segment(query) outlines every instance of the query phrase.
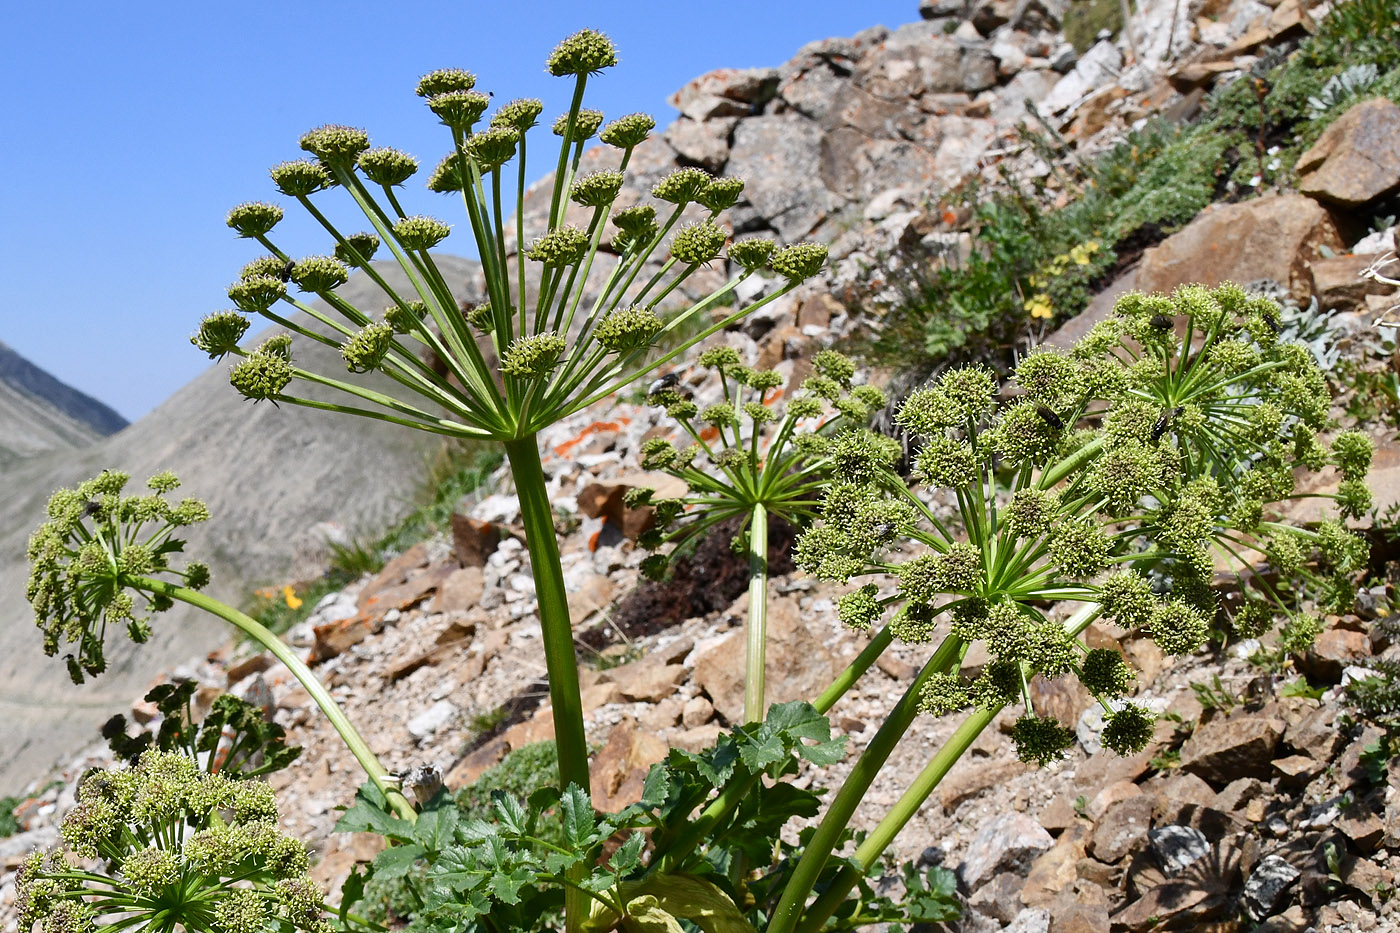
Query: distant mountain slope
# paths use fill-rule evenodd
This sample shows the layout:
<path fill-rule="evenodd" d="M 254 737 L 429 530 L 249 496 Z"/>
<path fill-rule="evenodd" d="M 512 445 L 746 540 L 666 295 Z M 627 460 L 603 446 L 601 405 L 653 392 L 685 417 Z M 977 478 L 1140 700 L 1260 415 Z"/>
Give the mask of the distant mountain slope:
<path fill-rule="evenodd" d="M 127 426 L 127 420 L 105 404 L 66 384 L 32 363 L 0 341 L 0 470 L 13 461 L 47 451 L 84 447 Z"/>
<path fill-rule="evenodd" d="M 124 710 L 154 676 L 222 643 L 229 631 L 213 619 L 180 606 L 154 620 L 152 641 L 134 650 L 122 634 L 109 639 L 109 671 L 78 689 L 69 683 L 61 658 L 45 659 L 24 593 L 27 568 L 24 556 L 26 538 L 42 519 L 45 502 L 53 490 L 111 468 L 129 471 L 137 484 L 161 469 L 173 469 L 185 483 L 180 492 L 206 500 L 214 517 L 190 533 L 187 553 L 212 564 L 214 594 L 241 603 L 250 584 L 286 580 L 295 573 L 293 557 L 310 541 L 312 525 L 332 520 L 353 533 L 377 531 L 405 511 L 405 501 L 422 477 L 425 458 L 440 443 L 434 436 L 384 423 L 286 405 L 247 402 L 227 384 L 228 360 L 213 365 L 145 417 L 119 433 L 80 449 L 52 450 L 5 466 L 0 484 L 0 750 L 0 795 L 17 790 L 62 757 L 96 738 L 101 723 L 114 712 Z M 345 369 L 335 349 L 297 337 L 293 350 L 298 363 L 311 371 L 332 374 Z M 356 273 L 337 293 L 362 309 L 382 309 L 389 302 L 368 277 Z M 436 259 L 448 282 L 465 298 L 478 269 L 471 260 L 439 255 Z M 411 289 L 396 264 L 375 264 L 391 288 Z M 384 392 L 402 391 L 397 384 L 383 377 L 362 382 Z M 331 395 L 297 384 L 298 394 L 327 398 Z"/>

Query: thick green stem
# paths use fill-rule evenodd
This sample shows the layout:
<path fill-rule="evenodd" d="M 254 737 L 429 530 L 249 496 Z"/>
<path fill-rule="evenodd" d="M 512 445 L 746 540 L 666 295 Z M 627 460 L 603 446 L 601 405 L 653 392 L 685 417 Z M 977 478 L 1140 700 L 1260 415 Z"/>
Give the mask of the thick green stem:
<path fill-rule="evenodd" d="M 949 635 L 934 653 L 890 713 L 863 754 L 858 759 L 807 845 L 770 920 L 767 933 L 794 933 L 806 900 L 859 805 L 890 755 L 918 714 L 921 689 L 929 677 L 957 663 L 964 642 Z"/>
<path fill-rule="evenodd" d="M 131 582 L 140 589 L 187 603 L 210 613 L 228 622 L 260 644 L 290 670 L 326 717 L 371 780 L 387 798 L 390 805 L 399 816 L 410 821 L 416 820 L 416 813 L 406 799 L 387 779 L 388 773 L 343 711 L 305 663 L 276 635 L 249 616 L 205 594 L 153 578 L 137 578 Z"/>
<path fill-rule="evenodd" d="M 519 500 L 536 592 L 554 722 L 560 790 L 575 784 L 588 793 L 590 780 L 575 648 L 555 528 L 536 436 L 532 434 L 504 443 Z M 572 886 L 565 891 L 566 929 L 578 931 L 588 915 L 587 896 Z M 583 877 L 584 864 L 569 870 L 569 877 L 576 881 Z"/>
<path fill-rule="evenodd" d="M 749 532 L 749 608 L 747 624 L 744 718 L 745 723 L 762 722 L 765 716 L 766 628 L 768 581 L 768 518 L 766 508 L 761 504 L 754 504 Z"/>

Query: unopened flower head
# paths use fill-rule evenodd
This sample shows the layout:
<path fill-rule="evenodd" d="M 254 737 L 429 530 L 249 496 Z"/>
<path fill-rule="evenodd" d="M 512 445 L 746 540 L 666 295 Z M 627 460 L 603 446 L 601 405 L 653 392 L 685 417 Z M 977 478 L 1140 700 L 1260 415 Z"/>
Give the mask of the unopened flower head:
<path fill-rule="evenodd" d="M 350 338 L 341 348 L 341 354 L 350 372 L 363 373 L 377 369 L 383 361 L 393 343 L 394 330 L 392 326 L 386 323 L 370 323 Z"/>
<path fill-rule="evenodd" d="M 1060 759 L 1076 740 L 1074 731 L 1065 727 L 1058 720 L 1049 716 L 1039 717 L 1028 714 L 1018 719 L 1013 726 L 1012 737 L 1019 760 L 1029 763 L 1033 762 L 1041 766 Z"/>
<path fill-rule="evenodd" d="M 838 616 L 846 626 L 859 631 L 867 630 L 880 619 L 883 609 L 878 598 L 878 590 L 874 584 L 867 584 L 840 597 L 837 604 Z"/>
<path fill-rule="evenodd" d="M 587 234 L 576 227 L 564 226 L 550 231 L 535 241 L 526 252 L 527 257 L 546 266 L 555 268 L 577 264 L 587 252 L 589 245 Z"/>
<path fill-rule="evenodd" d="M 286 288 L 283 282 L 276 276 L 262 274 L 245 277 L 229 286 L 227 292 L 228 296 L 240 310 L 246 313 L 261 313 L 274 305 L 286 295 Z"/>
<path fill-rule="evenodd" d="M 641 307 L 625 307 L 612 311 L 599 322 L 595 330 L 596 339 L 609 350 L 616 352 L 632 352 L 648 346 L 661 328 L 662 323 L 652 310 Z"/>
<path fill-rule="evenodd" d="M 237 349 L 239 343 L 250 324 L 249 320 L 240 313 L 233 311 L 220 311 L 205 316 L 201 321 L 197 333 L 190 338 L 192 344 L 208 355 L 210 359 L 217 359 Z"/>
<path fill-rule="evenodd" d="M 970 691 L 955 673 L 938 672 L 928 678 L 921 689 L 918 702 L 920 711 L 936 716 L 946 715 L 966 709 L 972 702 Z"/>
<path fill-rule="evenodd" d="M 334 252 L 335 258 L 346 265 L 352 267 L 362 267 L 371 261 L 380 244 L 379 238 L 375 234 L 367 232 L 348 235 L 344 242 L 336 245 Z"/>
<path fill-rule="evenodd" d="M 1184 655 L 1192 653 L 1206 641 L 1209 633 L 1209 620 L 1200 610 L 1178 598 L 1155 605 L 1145 628 L 1164 653 L 1171 655 Z"/>
<path fill-rule="evenodd" d="M 293 379 L 294 373 L 291 362 L 279 354 L 255 352 L 231 368 L 229 376 L 230 384 L 247 399 L 255 401 L 276 399 Z"/>
<path fill-rule="evenodd" d="M 239 205 L 228 212 L 226 221 L 228 226 L 233 229 L 242 237 L 250 238 L 264 235 L 271 231 L 282 219 L 284 215 L 281 208 L 272 204 L 261 202 L 250 202 Z"/>
<path fill-rule="evenodd" d="M 683 227 L 676 235 L 672 242 L 672 254 L 678 261 L 687 265 L 698 265 L 707 263 L 718 256 L 724 245 L 726 234 L 719 226 L 710 221 L 702 221 Z"/>
<path fill-rule="evenodd" d="M 644 113 L 632 113 L 616 119 L 603 128 L 599 135 L 600 140 L 606 144 L 625 150 L 634 148 L 646 140 L 656 124 L 654 118 Z"/>
<path fill-rule="evenodd" d="M 583 29 L 560 42 L 547 59 L 546 68 L 554 76 L 595 74 L 617 63 L 617 51 L 615 45 L 606 35 L 591 29 Z"/>
<path fill-rule="evenodd" d="M 1082 661 L 1079 676 L 1081 683 L 1093 694 L 1098 696 L 1115 697 L 1123 696 L 1131 689 L 1134 679 L 1134 674 L 1119 651 L 1108 648 L 1095 648 L 1087 652 Z"/>
<path fill-rule="evenodd" d="M 333 257 L 325 256 L 311 256 L 296 262 L 290 271 L 290 278 L 304 291 L 320 294 L 332 291 L 345 283 L 348 279 L 348 271 L 345 265 Z"/>
<path fill-rule="evenodd" d="M 285 195 L 296 197 L 305 197 L 331 185 L 331 177 L 319 163 L 308 160 L 295 160 L 278 164 L 268 172 L 278 190 Z"/>
<path fill-rule="evenodd" d="M 605 207 L 611 204 L 622 188 L 624 177 L 621 172 L 607 170 L 594 172 L 576 179 L 570 193 L 571 200 L 585 207 Z"/>
<path fill-rule="evenodd" d="M 1030 354 L 1021 361 L 1015 372 L 1015 382 L 1035 402 L 1058 412 L 1066 412 L 1076 407 L 1082 399 L 1083 388 L 1079 375 L 1079 367 L 1072 358 L 1047 350 L 1041 350 Z"/>
<path fill-rule="evenodd" d="M 599 131 L 604 119 L 603 112 L 587 108 L 581 108 L 573 118 L 572 130 L 570 130 L 570 113 L 561 114 L 555 121 L 552 127 L 553 134 L 562 137 L 568 134 L 571 141 L 577 143 L 591 138 Z"/>
<path fill-rule="evenodd" d="M 348 168 L 354 165 L 359 155 L 369 148 L 368 134 L 361 129 L 340 125 L 325 125 L 304 133 L 300 140 L 300 148 L 313 154 L 323 163 L 330 166 Z"/>
<path fill-rule="evenodd" d="M 665 176 L 653 186 L 652 195 L 660 200 L 679 205 L 683 205 L 694 201 L 705 191 L 714 177 L 700 168 L 688 167 L 675 170 Z"/>
<path fill-rule="evenodd" d="M 394 224 L 393 229 L 395 235 L 407 250 L 420 251 L 431 249 L 448 236 L 452 230 L 448 225 L 434 218 L 426 216 L 414 216 L 401 219 Z"/>
<path fill-rule="evenodd" d="M 1134 755 L 1146 748 L 1153 736 L 1157 716 L 1138 704 L 1126 703 L 1119 709 L 1105 715 L 1101 741 L 1105 747 L 1123 756 Z"/>
<path fill-rule="evenodd" d="M 451 68 L 436 70 L 422 76 L 418 81 L 415 92 L 418 96 L 428 98 L 451 92 L 471 91 L 475 86 L 476 80 L 475 74 L 462 69 Z"/>
<path fill-rule="evenodd" d="M 732 242 L 727 251 L 728 259 L 747 272 L 753 272 L 766 266 L 770 260 L 776 248 L 776 244 L 771 240 L 758 237 L 751 237 Z"/>
<path fill-rule="evenodd" d="M 828 254 L 827 245 L 816 243 L 801 243 L 788 246 L 776 251 L 770 260 L 770 267 L 777 273 L 793 282 L 803 281 L 819 273 L 824 265 Z"/>
<path fill-rule="evenodd" d="M 519 131 L 509 126 L 498 126 L 472 134 L 466 141 L 466 148 L 481 167 L 482 172 L 490 172 L 505 164 L 515 155 L 519 138 Z"/>
<path fill-rule="evenodd" d="M 743 179 L 735 177 L 714 178 L 696 197 L 696 202 L 715 213 L 728 209 L 737 203 L 745 187 L 745 183 Z"/>
<path fill-rule="evenodd" d="M 547 332 L 541 334 L 519 337 L 512 342 L 503 355 L 500 366 L 502 373 L 522 379 L 540 379 L 551 372 L 566 347 L 564 337 Z"/>
<path fill-rule="evenodd" d="M 416 173 L 420 164 L 417 159 L 401 151 L 386 147 L 368 149 L 359 155 L 358 164 L 361 170 L 369 180 L 382 186 L 392 187 L 401 185 Z"/>
<path fill-rule="evenodd" d="M 462 172 L 463 160 L 461 154 L 455 151 L 443 157 L 430 176 L 426 184 L 429 190 L 438 193 L 449 193 L 463 190 L 463 177 L 470 174 Z"/>
<path fill-rule="evenodd" d="M 490 104 L 490 97 L 483 93 L 470 90 L 453 90 L 427 98 L 428 106 L 444 125 L 458 131 L 468 131 L 481 117 Z"/>
<path fill-rule="evenodd" d="M 536 125 L 538 118 L 543 110 L 543 102 L 533 98 L 523 98 L 511 101 L 501 106 L 491 118 L 490 125 L 494 128 L 505 127 L 513 129 L 522 134 Z"/>
<path fill-rule="evenodd" d="M 652 241 L 658 233 L 655 208 L 650 205 L 639 205 L 617 211 L 612 218 L 612 223 L 621 231 L 613 240 L 614 248 L 624 252 L 637 247 L 644 246 Z"/>

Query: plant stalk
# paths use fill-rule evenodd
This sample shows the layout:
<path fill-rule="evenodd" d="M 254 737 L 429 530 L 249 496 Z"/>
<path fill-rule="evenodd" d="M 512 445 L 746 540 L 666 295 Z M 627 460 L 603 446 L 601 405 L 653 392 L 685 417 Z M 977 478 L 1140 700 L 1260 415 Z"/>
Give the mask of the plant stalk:
<path fill-rule="evenodd" d="M 516 487 L 536 591 L 554 723 L 560 790 L 576 784 L 587 794 L 591 788 L 575 647 L 554 522 L 536 436 L 531 434 L 504 443 Z M 566 930 L 575 933 L 588 916 L 587 895 L 572 885 L 565 890 Z M 581 864 L 569 869 L 570 880 L 581 880 L 585 866 Z"/>
<path fill-rule="evenodd" d="M 749 607 L 747 624 L 744 717 L 746 723 L 762 722 L 765 718 L 766 628 L 768 585 L 768 515 L 764 504 L 756 503 L 753 508 L 749 532 Z"/>
<path fill-rule="evenodd" d="M 141 577 L 133 580 L 132 584 L 140 589 L 184 602 L 210 613 L 228 622 L 253 639 L 290 670 L 326 717 L 369 778 L 384 795 L 397 815 L 409 821 L 416 821 L 416 812 L 399 790 L 387 781 L 388 773 L 343 711 L 310 669 L 278 636 L 249 616 L 207 595 L 154 578 Z"/>

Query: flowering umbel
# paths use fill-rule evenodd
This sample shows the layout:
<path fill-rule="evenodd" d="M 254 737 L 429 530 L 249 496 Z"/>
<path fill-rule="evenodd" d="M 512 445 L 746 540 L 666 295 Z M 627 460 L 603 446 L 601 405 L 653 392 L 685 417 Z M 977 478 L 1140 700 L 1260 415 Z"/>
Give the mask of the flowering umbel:
<path fill-rule="evenodd" d="M 44 931 L 93 931 L 102 928 L 124 928 L 211 930 L 220 933 L 262 933 L 271 928 L 329 933 L 323 894 L 306 873 L 309 859 L 302 843 L 280 831 L 276 803 L 270 786 L 260 781 L 240 781 L 200 770 L 193 759 L 181 753 L 151 750 L 133 768 L 89 773 L 80 783 L 76 803 L 62 823 L 61 834 L 68 851 L 34 852 L 18 871 L 16 895 L 20 931 L 27 933 L 38 923 Z M 101 860 L 100 871 L 81 867 L 90 860 Z"/>

